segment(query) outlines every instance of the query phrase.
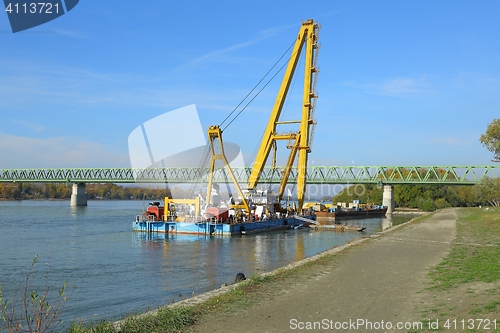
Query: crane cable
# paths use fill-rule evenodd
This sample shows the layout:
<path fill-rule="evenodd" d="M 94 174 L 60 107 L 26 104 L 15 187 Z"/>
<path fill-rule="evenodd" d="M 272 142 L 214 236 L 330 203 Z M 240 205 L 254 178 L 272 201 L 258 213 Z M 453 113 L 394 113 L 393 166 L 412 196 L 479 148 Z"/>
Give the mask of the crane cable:
<path fill-rule="evenodd" d="M 249 160 L 253 165 L 253 161 L 254 161 L 257 154 L 257 152 L 259 148 L 259 144 L 258 143 L 251 155 Z M 282 116 L 285 114 L 289 104 L 290 100 L 291 99 L 286 99 L 285 104 L 283 108 L 284 112 L 282 112 Z M 292 78 L 292 86 L 291 91 L 295 90 L 294 89 L 295 84 L 297 80 L 295 74 Z M 285 64 L 287 64 L 290 60 L 295 54 L 292 54 L 289 59 Z M 299 57 L 299 61 L 302 61 L 301 57 L 300 59 Z M 285 53 L 288 52 L 289 48 Z M 281 70 L 284 66 L 279 69 Z M 279 128 L 279 125 L 276 127 Z"/>
<path fill-rule="evenodd" d="M 245 97 L 221 123 L 220 126 L 222 126 L 231 116 L 243 103 L 253 92 L 262 82 L 277 65 L 295 44 L 295 40 L 290 46 L 262 78 L 252 89 Z M 249 105 L 266 87 L 288 63 L 292 57 L 290 57 L 285 63 L 271 78 L 257 93 L 238 113 L 222 130 L 223 131 L 228 128 L 231 124 Z"/>

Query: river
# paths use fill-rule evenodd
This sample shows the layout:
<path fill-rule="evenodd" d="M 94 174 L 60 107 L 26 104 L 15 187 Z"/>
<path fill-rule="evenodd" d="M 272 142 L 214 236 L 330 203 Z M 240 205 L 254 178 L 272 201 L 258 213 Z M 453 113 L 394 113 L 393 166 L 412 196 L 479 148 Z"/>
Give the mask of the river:
<path fill-rule="evenodd" d="M 48 272 L 48 285 L 57 287 L 68 281 L 67 300 L 60 317 L 67 323 L 73 320 L 96 321 L 104 319 L 119 319 L 128 314 L 143 312 L 195 294 L 199 294 L 233 282 L 236 274 L 242 271 L 246 276 L 272 270 L 343 244 L 352 239 L 372 234 L 381 230 L 383 225 L 398 224 L 411 219 L 409 215 L 351 221 L 367 228 L 364 232 L 351 231 L 342 233 L 330 231 L 294 230 L 280 231 L 244 236 L 209 236 L 141 234 L 132 232 L 132 221 L 143 209 L 143 201 L 89 201 L 88 207 L 70 207 L 69 201 L 26 200 L 22 201 L 0 201 L 0 284 L 5 298 L 18 293 L 34 258 L 38 254 L 39 261 L 34 268 L 43 273 L 35 277 L 34 282 L 42 285 L 46 282 L 42 275 Z"/>

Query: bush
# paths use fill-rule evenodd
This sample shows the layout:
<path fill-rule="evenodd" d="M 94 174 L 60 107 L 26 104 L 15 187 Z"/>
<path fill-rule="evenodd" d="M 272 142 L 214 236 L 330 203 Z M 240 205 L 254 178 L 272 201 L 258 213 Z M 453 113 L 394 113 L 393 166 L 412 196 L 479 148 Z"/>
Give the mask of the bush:
<path fill-rule="evenodd" d="M 428 199 L 424 201 L 422 207 L 420 208 L 424 211 L 428 211 L 429 212 L 434 211 L 436 210 L 436 206 L 433 200 L 429 199 Z"/>
<path fill-rule="evenodd" d="M 66 281 L 58 291 L 58 295 L 54 295 L 54 287 L 48 284 L 48 272 L 44 274 L 45 284 L 43 287 L 33 285 L 32 278 L 39 273 L 35 270 L 35 266 L 38 261 L 38 255 L 34 258 L 24 281 L 20 287 L 17 293 L 14 294 L 10 300 L 4 300 L 0 288 L 0 314 L 3 325 L 9 333 L 36 333 L 53 332 L 59 323 L 57 319 L 66 299 L 65 294 L 67 283 Z"/>
<path fill-rule="evenodd" d="M 452 206 L 446 201 L 447 200 L 443 198 L 439 198 L 437 199 L 436 199 L 434 203 L 435 203 L 435 207 L 438 209 L 446 208 Z"/>
<path fill-rule="evenodd" d="M 70 327 L 67 331 L 67 333 L 116 333 L 117 331 L 113 323 L 104 320 L 97 323 L 93 323 L 86 325 L 82 322 L 73 322 Z"/>

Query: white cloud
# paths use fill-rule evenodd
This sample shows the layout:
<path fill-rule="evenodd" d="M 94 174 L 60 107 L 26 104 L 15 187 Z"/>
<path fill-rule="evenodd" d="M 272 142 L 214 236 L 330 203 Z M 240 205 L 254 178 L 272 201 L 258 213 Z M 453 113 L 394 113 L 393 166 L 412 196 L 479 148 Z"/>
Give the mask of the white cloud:
<path fill-rule="evenodd" d="M 35 123 L 18 120 L 14 120 L 16 119 L 12 120 L 12 123 L 23 126 L 24 127 L 28 129 L 32 132 L 37 133 L 43 132 L 43 131 L 47 129 L 42 125 Z"/>
<path fill-rule="evenodd" d="M 283 30 L 291 27 L 291 25 L 287 26 L 272 28 L 261 31 L 258 36 L 250 40 L 235 44 L 222 49 L 213 51 L 187 62 L 173 69 L 172 72 L 181 72 L 185 75 L 186 72 L 198 70 L 209 66 L 216 62 L 221 62 L 236 61 L 237 58 L 239 61 L 247 59 L 245 56 L 235 56 L 231 54 L 240 49 L 242 49 L 255 44 L 263 40 L 273 37 Z"/>
<path fill-rule="evenodd" d="M 75 31 L 59 29 L 54 29 L 53 32 L 57 34 L 63 35 L 71 37 L 82 38 L 87 39 L 89 38 L 86 33 L 85 33 L 79 31 Z"/>
<path fill-rule="evenodd" d="M 461 139 L 453 137 L 445 137 L 441 138 L 434 138 L 430 140 L 430 143 L 433 144 L 438 144 L 450 146 L 460 146 L 469 143 L 468 141 Z"/>
<path fill-rule="evenodd" d="M 0 156 L 2 156 L 0 163 L 0 168 L 4 169 L 11 168 L 56 168 L 79 167 L 130 167 L 130 164 L 127 153 L 121 154 L 113 148 L 99 143 L 84 141 L 80 139 L 71 137 L 60 137 L 43 139 L 9 135 L 5 134 L 0 134 Z"/>
<path fill-rule="evenodd" d="M 384 81 L 367 83 L 346 82 L 344 85 L 358 89 L 361 89 L 371 94 L 392 96 L 395 97 L 400 97 L 410 95 L 427 93 L 431 91 L 430 86 L 425 77 L 412 78 L 410 77 L 400 77 L 398 78 L 392 78 Z"/>
<path fill-rule="evenodd" d="M 469 73 L 461 73 L 455 78 L 454 83 L 456 87 L 465 91 L 481 96 L 487 95 L 490 99 L 492 95 L 497 97 L 500 90 L 500 78 L 491 76 L 487 74 L 479 73 L 467 72 Z"/>

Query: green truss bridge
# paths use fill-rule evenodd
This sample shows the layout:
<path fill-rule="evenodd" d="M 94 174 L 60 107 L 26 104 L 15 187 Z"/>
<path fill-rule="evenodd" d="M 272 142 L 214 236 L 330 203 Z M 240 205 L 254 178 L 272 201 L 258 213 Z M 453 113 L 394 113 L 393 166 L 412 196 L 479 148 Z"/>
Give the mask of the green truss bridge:
<path fill-rule="evenodd" d="M 455 185 L 474 185 L 482 179 L 487 177 L 494 178 L 500 176 L 500 167 L 492 166 L 308 166 L 306 184 L 330 185 L 337 184 L 377 184 L 384 188 L 383 199 L 383 205 L 388 207 L 388 214 L 392 213 L 394 206 L 393 184 L 432 184 Z M 149 168 L 143 169 L 121 168 L 70 168 L 48 169 L 0 169 L 0 182 L 40 182 L 73 183 L 73 192 L 71 198 L 71 206 L 87 206 L 87 200 L 85 190 L 85 183 L 142 183 L 146 184 L 173 183 L 207 183 L 209 168 L 175 167 L 177 168 Z M 283 167 L 264 168 L 260 178 L 260 183 L 275 184 L 280 183 Z M 251 168 L 232 168 L 233 172 L 239 183 L 246 183 L 251 172 Z M 213 181 L 217 183 L 231 182 L 230 178 L 225 169 L 221 168 L 214 172 Z M 297 183 L 298 172 L 296 168 L 290 172 L 289 183 Z"/>
<path fill-rule="evenodd" d="M 472 185 L 486 177 L 494 178 L 500 176 L 500 166 L 309 166 L 307 172 L 307 184 L 436 184 L 459 185 Z M 53 182 L 60 183 L 64 182 L 73 183 L 189 183 L 206 182 L 209 168 L 177 168 L 149 168 L 143 169 L 121 168 L 83 168 L 31 169 L 0 169 L 0 182 Z M 276 184 L 280 182 L 282 166 L 274 169 L 265 168 L 260 179 L 260 183 Z M 234 173 L 239 182 L 245 183 L 250 175 L 251 168 L 233 168 Z M 214 177 L 214 182 L 227 182 L 231 179 L 224 168 L 215 170 Z M 289 183 L 295 183 L 297 179 L 297 168 L 291 170 Z"/>

